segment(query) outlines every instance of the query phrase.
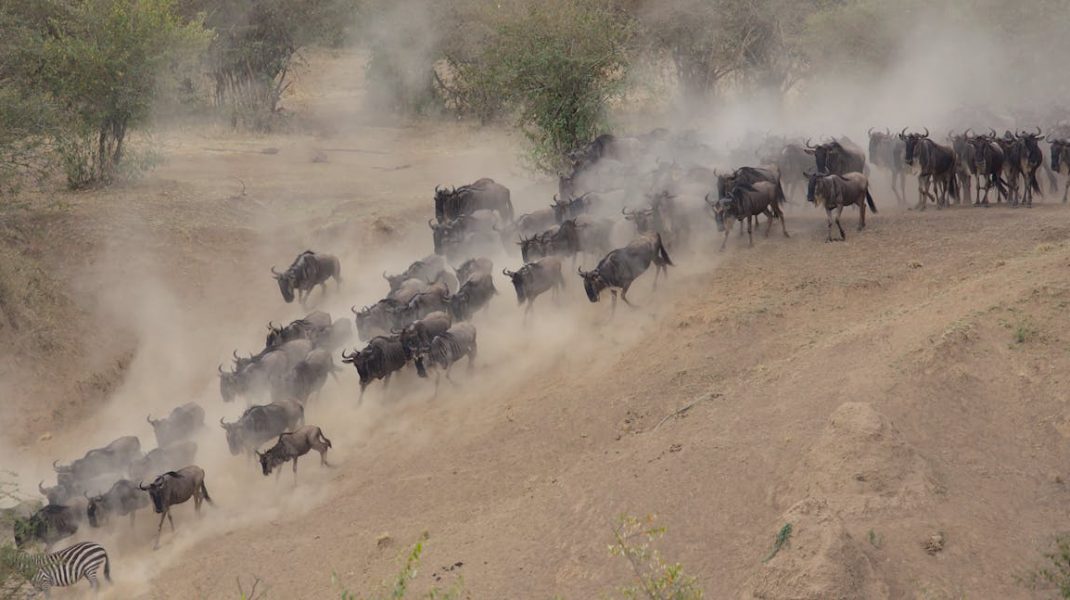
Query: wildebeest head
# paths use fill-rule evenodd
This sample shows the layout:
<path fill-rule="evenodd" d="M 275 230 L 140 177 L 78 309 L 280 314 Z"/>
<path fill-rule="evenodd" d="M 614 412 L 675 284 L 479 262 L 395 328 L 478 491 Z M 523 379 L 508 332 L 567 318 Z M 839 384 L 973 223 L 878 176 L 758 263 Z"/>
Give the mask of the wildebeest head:
<path fill-rule="evenodd" d="M 519 241 L 517 242 L 520 246 L 522 258 L 527 263 L 543 256 L 542 247 L 544 236 L 547 232 L 529 237 L 519 236 Z"/>
<path fill-rule="evenodd" d="M 903 128 L 898 137 L 905 142 L 905 163 L 913 166 L 919 141 L 923 139 L 928 139 L 929 135 L 929 130 L 925 128 L 925 134 L 915 133 L 907 133 L 907 128 Z"/>
<path fill-rule="evenodd" d="M 225 402 L 231 402 L 241 392 L 242 384 L 240 373 L 237 370 L 233 371 L 224 371 L 219 364 L 218 369 L 220 380 L 220 390 L 222 398 Z"/>
<path fill-rule="evenodd" d="M 391 291 L 397 290 L 403 283 L 411 277 L 409 271 L 396 275 L 389 275 L 384 271 L 382 274 L 383 278 L 387 281 Z"/>
<path fill-rule="evenodd" d="M 890 141 L 892 137 L 890 131 L 886 129 L 885 132 L 875 131 L 871 127 L 867 132 L 869 140 L 869 153 L 870 157 L 875 157 L 880 151 L 880 147 Z"/>
<path fill-rule="evenodd" d="M 285 338 L 285 327 L 275 327 L 272 321 L 267 325 L 268 333 L 265 342 L 265 348 L 273 348 L 287 341 Z"/>
<path fill-rule="evenodd" d="M 256 451 L 255 453 L 261 466 L 263 475 L 266 476 L 270 475 L 273 470 L 286 462 L 286 458 L 279 452 L 275 452 L 275 447 L 263 453 Z M 282 437 L 280 434 L 279 440 L 281 441 Z"/>
<path fill-rule="evenodd" d="M 1039 145 L 1039 141 L 1044 140 L 1045 138 L 1040 127 L 1037 127 L 1036 133 L 1024 132 L 1025 131 L 1019 132 L 1017 136 L 1024 144 L 1031 156 L 1037 156 L 1041 151 Z"/>
<path fill-rule="evenodd" d="M 446 204 L 451 197 L 454 196 L 456 192 L 456 188 L 448 188 L 436 186 L 434 200 L 436 220 L 440 223 L 444 222 L 446 218 L 445 210 Z"/>
<path fill-rule="evenodd" d="M 1051 169 L 1055 172 L 1060 172 L 1061 167 L 1064 165 L 1070 166 L 1069 157 L 1065 155 L 1070 149 L 1070 140 L 1051 140 Z"/>
<path fill-rule="evenodd" d="M 707 194 L 705 200 L 710 209 L 713 214 L 718 232 L 723 232 L 725 229 L 725 216 L 728 209 L 732 202 L 732 198 L 719 198 L 715 200 L 711 200 L 711 194 Z"/>
<path fill-rule="evenodd" d="M 100 527 L 103 522 L 105 516 L 106 510 L 104 506 L 104 495 L 99 495 L 91 497 L 86 494 L 86 498 L 88 502 L 87 507 L 87 518 L 90 525 L 95 528 Z"/>
<path fill-rule="evenodd" d="M 510 278 L 511 281 L 517 294 L 518 304 L 523 304 L 526 298 L 525 274 L 530 271 L 529 267 L 526 265 L 517 271 L 511 271 L 507 269 L 502 270 L 503 275 Z"/>
<path fill-rule="evenodd" d="M 579 275 L 583 278 L 585 291 L 590 302 L 595 303 L 599 301 L 600 292 L 608 286 L 596 268 L 590 271 L 585 271 L 581 268 L 578 268 Z"/>
<path fill-rule="evenodd" d="M 165 503 L 167 487 L 168 482 L 179 476 L 176 472 L 170 471 L 159 476 L 147 487 L 140 483 L 138 485 L 138 489 L 148 492 L 152 501 L 155 513 L 163 513 L 166 508 Z M 230 435 L 228 429 L 228 444 L 230 440 Z"/>
<path fill-rule="evenodd" d="M 359 379 L 362 385 L 366 385 L 373 377 L 372 368 L 375 358 L 380 350 L 376 345 L 369 345 L 367 348 L 347 354 L 344 350 L 342 353 L 342 362 L 353 365 L 358 373 Z"/>
<path fill-rule="evenodd" d="M 271 271 L 273 278 L 276 279 L 285 302 L 290 304 L 294 299 L 294 289 L 296 285 L 296 275 L 293 271 L 289 270 L 279 273 L 273 265 Z"/>
<path fill-rule="evenodd" d="M 655 208 L 650 208 L 634 210 L 630 210 L 626 208 L 622 208 L 621 210 L 626 219 L 633 222 L 635 224 L 637 232 L 641 233 L 645 233 L 653 230 L 653 221 L 655 212 Z"/>
<path fill-rule="evenodd" d="M 70 498 L 71 494 L 70 489 L 63 485 L 57 485 L 52 487 L 46 488 L 43 485 L 43 480 L 39 484 L 39 492 L 46 497 L 48 501 L 48 504 L 60 505 Z"/>
<path fill-rule="evenodd" d="M 243 449 L 243 440 L 241 426 L 241 422 L 225 423 L 221 416 L 220 421 L 221 427 L 225 430 L 228 447 L 232 455 L 239 455 Z"/>

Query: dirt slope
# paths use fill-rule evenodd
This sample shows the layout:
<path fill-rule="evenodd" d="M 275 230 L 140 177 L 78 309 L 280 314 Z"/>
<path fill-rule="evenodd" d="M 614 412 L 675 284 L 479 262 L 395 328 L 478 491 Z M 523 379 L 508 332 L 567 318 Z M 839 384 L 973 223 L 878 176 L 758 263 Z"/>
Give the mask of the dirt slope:
<path fill-rule="evenodd" d="M 793 238 L 758 239 L 750 250 L 733 237 L 729 251 L 718 255 L 712 242 L 673 255 L 677 266 L 653 294 L 649 274 L 635 285 L 636 310 L 588 304 L 573 273 L 560 304 L 542 300 L 527 327 L 504 279 L 490 311 L 479 316 L 480 356 L 475 369 L 432 399 L 430 386 L 410 376 L 372 390 L 358 407 L 355 374 L 347 370 L 306 414 L 332 438 L 334 470 L 303 460 L 299 481 L 265 479 L 243 458 L 229 456 L 215 420 L 236 417 L 242 407 L 220 403 L 213 370 L 236 347 L 255 351 L 265 322 L 297 317 L 301 307 L 282 304 L 265 270 L 309 246 L 339 253 L 345 266 L 346 286 L 319 304 L 337 316 L 382 294 L 380 273 L 429 251 L 425 223 L 433 185 L 491 175 L 509 185 L 520 208 L 539 207 L 551 194 L 547 182 L 533 181 L 517 166 L 515 141 L 494 130 L 348 120 L 347 93 L 335 91 L 306 101 L 324 129 L 315 135 L 246 136 L 200 130 L 165 136 L 167 163 L 145 180 L 120 189 L 71 196 L 61 232 L 77 243 L 58 259 L 101 331 L 130 357 L 100 408 L 57 428 L 55 439 L 35 442 L 50 422 L 36 419 L 5 441 L 19 447 L 11 462 L 31 486 L 55 456 L 68 458 L 121 432 L 152 438 L 142 416 L 195 398 L 210 411 L 198 458 L 215 502 L 198 520 L 188 506 L 175 513 L 178 530 L 157 553 L 148 552 L 156 522 L 146 514 L 136 528 L 84 533 L 105 540 L 115 557 L 111 598 L 236 598 L 235 578 L 262 577 L 272 598 L 336 597 L 332 572 L 352 589 L 367 590 L 397 571 L 397 557 L 425 531 L 431 534 L 416 589 L 462 577 L 472 598 L 591 598 L 628 580 L 629 570 L 605 551 L 616 515 L 657 513 L 668 530 L 662 550 L 697 575 L 709 598 L 1031 597 L 1016 578 L 1035 565 L 1066 518 L 1067 394 L 1070 212 L 1062 205 L 901 213 L 878 188 L 879 213 L 861 235 L 850 229 L 848 243 L 824 244 L 824 218 L 798 205 L 787 214 Z M 787 522 L 794 526 L 792 541 L 766 563 L 776 533 Z M 64 398 L 18 398 L 58 407 Z M 943 547 L 931 555 L 924 546 L 936 534 Z M 349 73 L 357 63 L 337 59 L 333 67 Z M 682 418 L 664 418 L 695 402 Z"/>

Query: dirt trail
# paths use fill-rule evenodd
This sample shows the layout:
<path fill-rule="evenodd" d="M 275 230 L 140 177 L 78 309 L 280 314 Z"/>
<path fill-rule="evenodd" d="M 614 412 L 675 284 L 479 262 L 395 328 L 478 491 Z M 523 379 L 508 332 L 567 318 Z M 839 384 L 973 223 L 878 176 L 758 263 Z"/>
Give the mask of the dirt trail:
<path fill-rule="evenodd" d="M 711 244 L 673 256 L 678 265 L 654 294 L 649 274 L 637 283 L 632 297 L 641 307 L 609 317 L 608 303 L 588 304 L 573 273 L 561 304 L 541 300 L 527 328 L 504 280 L 491 310 L 475 319 L 482 341 L 476 369 L 432 399 L 430 387 L 410 377 L 371 391 L 358 408 L 355 374 L 347 371 L 306 414 L 332 438 L 334 470 L 303 460 L 297 487 L 287 471 L 278 483 L 227 452 L 215 421 L 242 408 L 219 403 L 213 373 L 235 345 L 250 350 L 261 341 L 263 322 L 296 317 L 300 307 L 282 305 L 265 270 L 308 245 L 341 253 L 347 285 L 321 305 L 337 316 L 382 294 L 380 273 L 429 251 L 425 221 L 433 185 L 491 175 L 511 186 L 521 208 L 535 208 L 550 195 L 548 182 L 532 181 L 516 164 L 515 140 L 491 129 L 368 122 L 348 113 L 347 93 L 305 100 L 324 124 L 353 119 L 316 135 L 237 138 L 209 133 L 168 136 L 167 164 L 141 183 L 72 201 L 87 242 L 70 264 L 101 276 L 77 279 L 100 313 L 133 320 L 134 359 L 107 407 L 49 441 L 22 445 L 16 460 L 41 473 L 54 456 L 110 438 L 117 427 L 147 435 L 142 415 L 195 398 L 208 408 L 210 425 L 199 443 L 215 505 L 197 520 L 188 506 L 176 513 L 178 532 L 151 554 L 152 516 L 141 519 L 135 532 L 107 533 L 116 557 L 111 597 L 216 598 L 236 596 L 235 578 L 262 577 L 272 598 L 319 598 L 337 595 L 332 573 L 352 589 L 367 590 L 397 571 L 397 557 L 426 530 L 430 536 L 415 589 L 462 578 L 472 598 L 594 597 L 629 580 L 629 570 L 605 551 L 617 515 L 657 513 L 668 531 L 661 550 L 697 575 L 709 598 L 1031 597 L 1016 578 L 1035 566 L 1066 518 L 1067 371 L 1070 211 L 1051 202 L 1030 210 L 959 208 L 919 213 L 897 211 L 883 189 L 875 193 L 881 213 L 845 243 L 824 244 L 825 220 L 808 206 L 793 206 L 787 216 L 792 239 L 758 237 L 750 250 L 734 237 L 723 255 Z M 154 276 L 132 286 L 117 285 L 115 264 Z M 795 527 L 791 541 L 767 563 L 775 534 L 787 522 Z M 387 153 L 328 151 L 326 163 L 311 160 L 325 146 Z M 933 554 L 924 545 L 938 533 L 945 543 Z M 694 402 L 683 417 L 664 417 Z"/>

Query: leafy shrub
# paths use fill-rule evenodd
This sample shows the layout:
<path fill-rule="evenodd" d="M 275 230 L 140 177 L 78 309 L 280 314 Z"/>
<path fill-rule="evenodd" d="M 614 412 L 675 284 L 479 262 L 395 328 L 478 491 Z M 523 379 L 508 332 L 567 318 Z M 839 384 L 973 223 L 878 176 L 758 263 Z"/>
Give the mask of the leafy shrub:
<path fill-rule="evenodd" d="M 645 598 L 651 600 L 700 600 L 703 596 L 703 591 L 699 586 L 695 577 L 686 574 L 680 563 L 667 563 L 653 544 L 665 534 L 665 528 L 655 526 L 656 517 L 652 515 L 642 519 L 630 516 L 623 516 L 613 530 L 614 541 L 609 548 L 611 555 L 624 558 L 629 564 L 634 574 L 636 585 L 621 587 L 620 592 L 626 599 Z"/>

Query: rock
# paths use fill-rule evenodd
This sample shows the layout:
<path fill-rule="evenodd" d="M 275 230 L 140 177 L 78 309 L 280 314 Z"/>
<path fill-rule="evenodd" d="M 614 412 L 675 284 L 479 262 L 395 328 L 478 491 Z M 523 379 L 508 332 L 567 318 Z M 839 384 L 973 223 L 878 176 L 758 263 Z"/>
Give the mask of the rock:
<path fill-rule="evenodd" d="M 926 541 L 923 546 L 927 553 L 931 555 L 934 555 L 940 552 L 944 549 L 945 541 L 945 535 L 941 532 L 937 532 L 929 537 Z"/>
<path fill-rule="evenodd" d="M 391 547 L 393 544 L 393 539 L 388 533 L 383 533 L 377 538 L 376 543 L 377 549 L 382 550 Z"/>

